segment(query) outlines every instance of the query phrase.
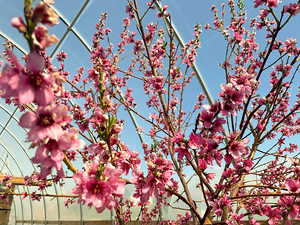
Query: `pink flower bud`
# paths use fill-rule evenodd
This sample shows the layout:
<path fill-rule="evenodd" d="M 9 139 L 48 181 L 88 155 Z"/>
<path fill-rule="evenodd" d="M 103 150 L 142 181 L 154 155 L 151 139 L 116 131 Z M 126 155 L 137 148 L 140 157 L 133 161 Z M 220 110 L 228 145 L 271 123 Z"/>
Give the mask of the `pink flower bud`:
<path fill-rule="evenodd" d="M 198 162 L 198 168 L 201 170 L 205 170 L 207 168 L 207 164 L 206 160 L 202 159 L 199 159 Z"/>
<path fill-rule="evenodd" d="M 24 33 L 26 32 L 26 26 L 22 18 L 20 17 L 14 17 L 11 21 L 11 25 L 19 30 L 19 32 Z"/>

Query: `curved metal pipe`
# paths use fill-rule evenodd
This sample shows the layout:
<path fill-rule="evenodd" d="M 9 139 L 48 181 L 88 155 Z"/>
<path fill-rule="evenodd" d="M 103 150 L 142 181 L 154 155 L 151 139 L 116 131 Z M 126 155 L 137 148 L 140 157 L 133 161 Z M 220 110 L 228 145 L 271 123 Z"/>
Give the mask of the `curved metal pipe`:
<path fill-rule="evenodd" d="M 6 146 L 7 145 L 4 145 L 1 141 L 0 139 L 0 144 L 5 150 L 13 160 L 15 163 L 22 177 L 23 176 L 24 178 L 24 175 L 18 163 L 18 162 L 15 158 L 8 150 Z M 33 224 L 33 211 L 32 200 L 33 199 L 29 198 L 30 202 L 30 206 L 31 218 L 31 224 Z M 28 187 L 26 187 L 28 193 L 30 192 Z"/>

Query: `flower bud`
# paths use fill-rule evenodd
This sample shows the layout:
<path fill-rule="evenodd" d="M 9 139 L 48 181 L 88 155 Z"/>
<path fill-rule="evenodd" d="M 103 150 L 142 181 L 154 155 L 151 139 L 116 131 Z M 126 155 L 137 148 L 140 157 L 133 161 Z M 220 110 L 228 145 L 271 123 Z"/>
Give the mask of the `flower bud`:
<path fill-rule="evenodd" d="M 11 21 L 11 25 L 19 30 L 19 32 L 24 33 L 26 32 L 26 26 L 22 18 L 20 17 L 14 17 Z"/>
<path fill-rule="evenodd" d="M 35 7 L 33 14 L 33 19 L 36 23 L 40 23 L 39 22 L 43 24 L 52 26 L 53 25 L 58 24 L 58 16 L 55 11 L 46 4 L 45 3 L 41 3 Z"/>

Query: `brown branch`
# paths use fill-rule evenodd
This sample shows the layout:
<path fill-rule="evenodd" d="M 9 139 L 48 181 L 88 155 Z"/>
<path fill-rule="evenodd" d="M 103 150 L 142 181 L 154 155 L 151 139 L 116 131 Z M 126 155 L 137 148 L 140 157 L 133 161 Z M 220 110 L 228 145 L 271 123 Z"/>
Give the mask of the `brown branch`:
<path fill-rule="evenodd" d="M 78 172 L 77 171 L 77 170 L 73 165 L 69 159 L 65 156 L 63 162 L 64 160 L 64 162 L 68 169 L 74 173 Z"/>
<path fill-rule="evenodd" d="M 233 200 L 238 199 L 248 198 L 259 197 L 274 197 L 287 196 L 291 196 L 300 197 L 300 193 L 267 193 L 265 194 L 256 194 L 246 195 L 231 197 L 229 198 Z"/>
<path fill-rule="evenodd" d="M 0 192 L 0 195 L 7 195 L 12 196 L 10 195 L 23 196 L 34 196 L 49 197 L 53 197 L 70 198 L 77 198 L 80 196 L 76 195 L 66 195 L 50 194 L 38 194 L 34 193 L 36 194 L 28 193 L 23 193 L 7 192 L 9 193 L 4 192 Z"/>

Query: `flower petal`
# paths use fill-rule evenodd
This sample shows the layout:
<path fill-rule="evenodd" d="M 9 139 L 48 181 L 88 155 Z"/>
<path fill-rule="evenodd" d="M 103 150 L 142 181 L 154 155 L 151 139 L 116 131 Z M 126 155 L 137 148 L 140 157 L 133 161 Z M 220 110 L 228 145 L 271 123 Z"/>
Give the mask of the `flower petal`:
<path fill-rule="evenodd" d="M 19 123 L 21 127 L 26 128 L 31 128 L 35 125 L 37 118 L 35 113 L 31 112 L 27 112 L 21 116 L 20 121 Z"/>

